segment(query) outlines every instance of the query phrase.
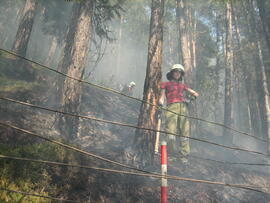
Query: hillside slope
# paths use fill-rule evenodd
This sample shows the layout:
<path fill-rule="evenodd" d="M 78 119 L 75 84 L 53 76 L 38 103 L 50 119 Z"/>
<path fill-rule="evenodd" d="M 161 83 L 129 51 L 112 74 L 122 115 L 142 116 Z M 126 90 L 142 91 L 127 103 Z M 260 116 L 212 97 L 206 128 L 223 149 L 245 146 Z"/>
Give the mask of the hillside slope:
<path fill-rule="evenodd" d="M 160 190 L 160 179 L 117 174 L 92 170 L 43 165 L 35 163 L 26 163 L 0 160 L 0 186 L 12 189 L 76 200 L 80 202 L 159 202 Z M 168 172 L 171 175 L 207 180 L 238 184 L 244 184 L 255 185 L 259 187 L 267 187 L 260 190 L 270 193 L 269 167 L 261 166 L 233 165 L 201 159 L 197 157 L 235 162 L 246 162 L 267 163 L 265 157 L 221 148 L 204 143 L 191 141 L 192 154 L 187 165 L 181 164 L 180 160 L 169 155 Z M 131 128 L 118 126 L 90 120 L 80 119 L 79 133 L 77 139 L 64 141 L 85 150 L 110 159 L 124 163 L 131 163 L 128 154 L 128 149 L 132 144 L 135 130 Z M 78 154 L 14 130 L 0 126 L 0 154 L 38 159 L 55 161 L 123 170 L 128 170 L 120 167 Z M 182 181 L 169 180 L 169 202 L 270 202 L 270 195 L 242 189 Z M 139 112 L 140 103 L 90 86 L 85 85 L 80 115 L 94 116 L 101 119 L 126 123 L 136 125 Z M 66 135 L 60 135 L 57 125 L 58 114 L 0 100 L 1 122 L 8 122 L 14 125 L 54 139 L 64 139 Z M 53 84 L 44 80 L 30 81 L 23 78 L 14 78 L 5 71 L 7 66 L 11 71 L 12 58 L 1 55 L 1 96 L 3 96 L 52 108 L 61 108 L 49 99 Z M 22 197 L 24 202 L 44 202 L 44 199 L 29 198 L 0 191 L 0 200 L 18 202 Z M 210 140 L 218 141 L 221 137 L 201 129 L 199 137 Z M 156 155 L 155 164 L 144 169 L 155 172 L 160 172 L 160 157 Z M 48 72 L 42 71 L 38 78 L 53 78 Z M 14 87 L 10 85 L 19 80 L 24 81 Z M 21 88 L 22 83 L 27 88 Z"/>

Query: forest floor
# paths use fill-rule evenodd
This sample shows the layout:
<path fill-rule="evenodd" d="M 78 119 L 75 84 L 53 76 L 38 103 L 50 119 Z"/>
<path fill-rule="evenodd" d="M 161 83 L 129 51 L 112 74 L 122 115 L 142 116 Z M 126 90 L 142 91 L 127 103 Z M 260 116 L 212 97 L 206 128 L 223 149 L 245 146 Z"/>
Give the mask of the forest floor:
<path fill-rule="evenodd" d="M 80 169 L 70 169 L 58 167 L 47 167 L 36 165 L 25 165 L 21 166 L 14 163 L 0 160 L 0 171 L 7 171 L 12 163 L 17 172 L 8 173 L 9 181 L 17 184 L 16 179 L 24 177 L 23 182 L 43 179 L 42 188 L 36 185 L 28 186 L 27 189 L 35 192 L 46 191 L 48 195 L 71 199 L 81 202 L 160 202 L 160 179 L 127 175 L 122 175 L 92 170 Z M 169 155 L 168 174 L 183 177 L 222 182 L 233 184 L 244 184 L 262 187 L 260 190 L 270 193 L 270 176 L 269 167 L 261 166 L 239 165 L 215 162 L 205 159 L 211 159 L 236 162 L 267 163 L 266 157 L 222 148 L 191 140 L 191 156 L 187 164 L 182 164 L 178 158 L 174 159 Z M 126 163 L 126 154 L 133 141 L 135 130 L 127 127 L 123 127 L 84 119 L 80 119 L 79 133 L 77 139 L 64 139 L 69 143 L 80 148 L 115 161 Z M 184 181 L 168 180 L 169 202 L 266 202 L 270 202 L 270 195 L 243 189 Z M 0 127 L 0 153 L 7 155 L 13 155 L 15 150 L 18 157 L 36 158 L 35 153 L 39 153 L 38 159 L 68 162 L 84 165 L 127 170 L 107 163 L 70 152 L 65 152 L 52 148 L 45 148 L 44 151 L 34 148 L 44 142 L 5 127 Z M 79 114 L 96 117 L 102 119 L 120 122 L 136 125 L 139 112 L 140 103 L 89 86 L 85 86 L 82 101 L 82 108 Z M 54 139 L 62 139 L 67 135 L 60 135 L 57 125 L 58 114 L 0 100 L 0 106 L 1 116 L 0 120 Z M 29 82 L 24 81 L 10 88 L 17 78 L 11 78 L 9 72 L 5 75 L 4 67 L 13 59 L 1 56 L 0 65 L 2 81 L 0 78 L 0 95 L 19 100 L 57 109 L 61 108 L 52 100 L 48 99 L 54 86 L 47 88 L 46 80 L 33 81 Z M 209 140 L 219 142 L 222 136 L 201 127 L 199 135 L 191 135 Z M 149 166 L 143 169 L 160 173 L 160 157 L 156 156 L 153 166 Z M 32 149 L 27 151 L 25 147 L 21 149 L 21 145 L 29 147 L 30 144 Z M 21 185 L 16 185 L 17 190 L 22 190 Z M 32 173 L 33 167 L 38 172 Z M 8 146 L 11 150 L 3 150 Z M 24 171 L 23 176 L 19 171 Z M 5 194 L 0 192 L 0 197 Z M 38 78 L 47 77 L 42 75 Z M 23 89 L 18 85 L 23 85 Z"/>

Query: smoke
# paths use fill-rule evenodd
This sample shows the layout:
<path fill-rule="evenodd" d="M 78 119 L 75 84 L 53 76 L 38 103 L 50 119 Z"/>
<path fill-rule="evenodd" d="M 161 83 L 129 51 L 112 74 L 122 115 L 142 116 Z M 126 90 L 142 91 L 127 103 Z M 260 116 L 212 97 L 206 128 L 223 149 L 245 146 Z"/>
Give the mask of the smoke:
<path fill-rule="evenodd" d="M 136 83 L 134 97 L 142 98 L 147 62 L 147 50 L 150 14 L 149 10 L 150 6 L 140 5 L 133 2 L 132 4 L 141 8 L 141 13 L 138 14 L 136 9 L 130 9 L 129 4 L 125 8 L 125 12 L 122 19 L 116 19 L 109 24 L 114 40 L 110 41 L 103 40 L 100 48 L 104 54 L 101 60 L 94 69 L 94 64 L 93 59 L 95 59 L 96 50 L 93 41 L 89 55 L 89 59 L 87 65 L 87 72 L 93 71 L 90 77 L 85 79 L 119 90 L 125 85 L 133 81 Z M 196 103 L 199 117 L 206 118 L 218 122 L 222 122 L 223 118 L 223 103 L 224 85 L 221 81 L 217 86 L 220 97 L 216 98 L 211 92 L 215 85 L 214 80 L 211 76 L 215 65 L 204 62 L 200 58 L 197 69 L 197 90 L 201 94 Z M 45 62 L 50 46 L 50 42 L 52 36 L 44 32 L 44 27 L 50 27 L 51 21 L 45 23 L 43 18 L 44 8 L 40 3 L 35 20 L 27 52 L 27 57 L 42 63 Z M 1 37 L 4 39 L 1 43 L 1 47 L 10 49 L 17 30 L 20 12 L 23 7 L 23 2 L 18 2 L 9 7 L 9 13 L 1 12 L 0 16 L 2 20 L 0 22 L 1 28 L 5 25 Z M 171 10 L 167 7 L 166 19 L 171 21 L 165 22 L 164 37 L 164 54 L 163 81 L 170 64 L 177 63 L 177 33 L 174 28 L 170 33 L 169 29 L 174 23 L 169 15 Z M 265 151 L 266 147 L 243 135 L 234 135 L 234 144 L 255 150 Z M 58 20 L 58 24 L 67 24 L 70 20 L 72 3 L 65 2 L 63 7 L 54 7 L 54 10 L 50 10 L 49 16 L 62 11 L 65 14 Z M 206 129 L 210 130 L 215 137 L 221 138 L 222 128 L 217 127 L 200 122 L 199 126 L 202 130 Z M 204 39 L 209 36 L 209 31 L 198 36 L 198 55 L 201 55 Z M 63 43 L 59 43 L 55 54 L 53 66 L 56 67 L 63 47 Z M 219 80 L 224 81 L 224 70 L 219 70 Z M 205 62 L 211 56 L 213 60 L 215 52 L 210 50 Z M 238 120 L 245 120 L 245 114 L 240 114 Z M 197 26 L 204 27 L 203 22 L 199 22 Z M 246 103 L 243 93 L 240 99 Z M 8 13 L 8 22 L 3 21 Z M 239 122 L 235 128 L 242 128 Z M 97 38 L 97 46 L 102 41 Z M 243 128 L 243 131 L 249 132 L 251 130 Z M 6 7 L 0 7 L 3 12 Z M 217 106 L 212 106 L 214 100 Z M 172 50 L 174 57 L 170 56 Z M 241 110 L 236 109 L 235 113 Z M 9 40 L 5 40 L 6 36 Z M 199 137 L 201 135 L 193 135 Z M 170 41 L 171 37 L 174 40 Z"/>
<path fill-rule="evenodd" d="M 0 43 L 2 48 L 11 49 L 13 44 L 14 38 L 15 38 L 18 25 L 20 19 L 21 9 L 22 9 L 24 5 L 24 1 L 19 1 L 15 3 L 14 4 L 9 1 L 4 1 L 0 2 L 0 38 L 1 43 Z"/>
<path fill-rule="evenodd" d="M 119 85 L 123 86 L 128 84 L 133 80 L 136 84 L 134 91 L 134 96 L 142 99 L 142 95 L 146 70 L 148 36 L 142 34 L 138 42 L 138 36 L 136 36 L 137 32 L 129 29 L 131 29 L 130 25 L 127 25 L 127 21 L 131 22 L 132 20 L 130 16 L 124 16 L 122 20 L 116 20 L 110 24 L 111 29 L 114 33 L 114 41 L 106 43 L 106 48 L 104 51 L 104 55 L 101 61 L 96 68 L 94 74 L 94 80 L 102 82 L 109 87 L 120 90 Z M 141 22 L 146 24 L 141 26 L 149 28 L 149 22 Z M 91 57 L 91 51 L 90 54 Z"/>
<path fill-rule="evenodd" d="M 143 9 L 131 10 L 127 9 L 123 17 L 123 21 L 116 19 L 109 25 L 114 37 L 114 41 L 109 41 L 97 39 L 96 43 L 104 54 L 100 62 L 94 67 L 97 54 L 97 50 L 92 40 L 87 67 L 86 74 L 91 76 L 85 79 L 120 91 L 125 84 L 129 84 L 133 80 L 136 84 L 134 96 L 138 98 L 142 98 L 147 62 L 147 55 L 150 13 L 149 5 Z M 198 37 L 198 67 L 196 67 L 196 86 L 193 88 L 200 93 L 200 97 L 195 101 L 199 117 L 217 122 L 222 123 L 223 119 L 224 97 L 224 69 L 219 70 L 219 83 L 216 84 L 213 77 L 213 70 L 216 65 L 208 64 L 209 59 L 213 58 L 216 53 L 211 46 L 207 47 L 205 43 L 210 36 L 209 32 L 205 32 Z M 101 118 L 126 122 L 130 122 L 136 125 L 139 108 L 139 103 L 134 104 L 129 100 L 124 101 L 119 99 L 121 97 L 114 97 L 102 91 L 98 90 L 95 94 L 99 100 L 94 102 L 91 93 L 85 92 L 83 103 L 83 107 L 86 113 Z M 230 162 L 263 163 L 268 162 L 266 157 L 250 153 L 227 149 L 196 141 L 191 141 L 191 148 L 192 154 L 203 158 Z M 107 146 L 115 144 L 115 146 L 127 145 L 131 140 L 129 136 L 133 136 L 135 132 L 126 128 L 114 127 L 110 125 L 103 125 L 81 121 L 80 128 L 85 124 L 85 128 L 81 130 L 82 144 L 87 147 L 87 143 L 92 141 L 98 143 L 100 148 L 104 148 L 97 133 L 102 132 L 102 137 L 113 134 L 113 143 L 108 137 L 104 139 Z M 51 25 L 43 22 L 42 8 L 40 7 L 36 17 L 27 51 L 27 57 L 42 63 L 46 62 L 45 61 L 50 47 L 51 35 L 44 33 L 43 27 Z M 0 7 L 0 22 L 1 36 L 0 46 L 4 48 L 11 49 L 18 26 L 18 16 L 16 15 L 22 7 L 22 1 L 17 1 L 11 8 L 8 19 L 8 23 L 4 22 L 5 16 L 4 8 Z M 171 64 L 178 63 L 177 42 L 177 33 L 175 29 L 171 34 L 168 29 L 164 29 L 164 53 L 163 80 L 166 80 L 165 75 Z M 224 144 L 226 139 L 222 135 L 223 128 L 199 121 L 198 129 L 197 133 L 192 129 L 193 134 L 190 136 L 212 141 L 217 143 Z M 267 144 L 250 137 L 232 132 L 233 138 L 233 146 L 250 150 L 266 153 Z M 234 128 L 250 133 L 250 126 L 245 128 L 248 113 L 240 113 L 244 109 L 240 106 L 235 109 L 234 119 L 242 120 L 246 122 L 235 122 Z M 72 3 L 62 2 L 68 5 L 64 9 L 65 17 L 61 18 L 58 23 L 68 23 L 70 20 Z M 268 170 L 263 167 L 259 166 L 254 166 L 236 165 L 238 169 L 248 169 L 260 172 L 264 172 Z M 57 67 L 62 49 L 64 43 L 59 42 L 52 66 Z M 242 106 L 247 105 L 246 97 L 242 92 L 240 96 L 235 92 L 234 99 L 239 96 Z M 214 162 L 208 161 L 206 167 L 215 168 L 219 166 Z M 196 174 L 197 171 L 193 168 L 194 174 L 189 175 L 204 179 L 204 174 Z M 105 102 L 100 105 L 96 103 L 108 100 L 113 104 L 110 106 Z M 52 12 L 60 12 L 62 8 L 57 8 Z M 213 93 L 216 88 L 218 92 L 218 98 Z M 121 137 L 124 141 L 115 136 L 122 133 Z M 174 22 L 170 21 L 167 25 L 173 26 Z M 207 26 L 200 22 L 200 27 Z M 209 43 L 212 44 L 214 40 L 212 38 Z M 113 105 L 121 104 L 123 107 Z M 175 39 L 170 42 L 169 38 Z M 48 102 L 47 105 L 54 105 Z"/>

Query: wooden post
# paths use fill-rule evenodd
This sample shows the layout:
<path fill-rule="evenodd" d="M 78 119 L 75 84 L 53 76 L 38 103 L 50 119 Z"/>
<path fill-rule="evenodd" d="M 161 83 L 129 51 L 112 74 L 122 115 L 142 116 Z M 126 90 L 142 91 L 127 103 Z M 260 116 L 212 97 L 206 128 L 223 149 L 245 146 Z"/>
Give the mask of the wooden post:
<path fill-rule="evenodd" d="M 156 136 L 155 147 L 155 154 L 158 154 L 159 148 L 159 142 L 160 132 L 159 132 L 161 128 L 161 115 L 158 116 L 158 121 L 157 128 L 158 132 L 156 132 Z"/>

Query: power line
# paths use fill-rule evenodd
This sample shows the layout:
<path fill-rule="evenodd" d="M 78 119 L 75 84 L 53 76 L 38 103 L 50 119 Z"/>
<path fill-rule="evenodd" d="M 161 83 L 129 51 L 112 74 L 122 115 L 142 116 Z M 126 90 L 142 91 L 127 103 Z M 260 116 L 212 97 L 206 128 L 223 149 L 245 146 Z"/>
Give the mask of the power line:
<path fill-rule="evenodd" d="M 95 154 L 88 152 L 72 146 L 63 143 L 59 141 L 48 138 L 44 136 L 39 135 L 35 133 L 17 127 L 0 121 L 0 125 L 2 125 L 16 130 L 27 134 L 32 136 L 37 137 L 46 141 L 59 145 L 63 147 L 80 153 L 106 162 L 119 166 L 126 168 L 143 172 L 147 173 L 147 171 L 143 170 L 130 166 L 121 163 L 116 161 L 111 160 Z"/>
<path fill-rule="evenodd" d="M 141 128 L 140 129 L 148 130 L 152 130 L 154 129 Z M 206 142 L 203 140 L 198 140 L 197 138 L 197 141 L 203 141 Z M 215 143 L 211 143 L 207 142 L 210 144 L 217 144 Z M 167 132 L 164 131 L 159 131 L 165 133 Z M 121 93 L 120 94 L 125 96 L 127 96 Z M 229 147 L 232 149 L 233 149 L 235 148 Z M 250 152 L 254 152 L 252 151 L 248 150 Z M 265 155 L 265 154 L 260 153 L 260 154 Z M 193 119 L 197 119 L 199 118 L 195 118 Z M 213 124 L 217 124 L 215 123 L 213 122 Z M 126 125 L 124 126 L 129 126 L 127 125 Z M 253 153 L 258 153 L 256 152 L 255 152 Z M 167 110 L 166 108 L 165 110 Z M 244 151 L 246 151 L 245 149 Z M 81 82 L 82 82 L 82 81 L 81 80 Z M 129 96 L 128 95 L 128 97 L 129 97 Z M 155 106 L 155 105 L 154 104 L 154 106 Z M 174 112 L 173 111 L 173 113 L 174 113 Z M 182 114 L 182 116 L 183 116 L 183 115 Z M 192 117 L 191 116 L 191 118 L 192 118 Z M 223 125 L 222 124 L 222 126 L 223 126 Z M 131 126 L 130 125 L 130 127 L 131 127 Z M 256 138 L 257 138 L 257 137 L 256 136 Z M 239 148 L 238 149 L 239 151 Z M 243 150 L 243 149 L 242 148 L 242 150 Z M 267 155 L 266 154 L 266 156 L 267 156 Z"/>
<path fill-rule="evenodd" d="M 243 189 L 250 190 L 262 193 L 267 194 L 269 195 L 270 193 L 266 192 L 256 189 L 257 188 L 261 188 L 259 189 L 265 188 L 269 188 L 267 187 L 262 187 L 244 184 L 233 184 L 221 182 L 204 180 L 198 179 L 188 178 L 177 176 L 165 175 L 165 176 L 159 173 L 154 173 L 150 172 L 146 173 L 139 173 L 135 172 L 112 169 L 96 167 L 92 167 L 83 165 L 77 165 L 58 162 L 56 162 L 40 160 L 26 158 L 14 157 L 2 155 L 0 155 L 0 158 L 5 159 L 15 160 L 22 161 L 27 161 L 40 163 L 44 164 L 55 165 L 71 167 L 75 167 L 94 170 L 112 173 L 140 176 L 156 178 L 165 178 L 173 180 L 183 181 L 200 183 L 207 184 L 219 185 Z"/>
<path fill-rule="evenodd" d="M 42 64 L 34 61 L 22 56 L 10 51 L 0 48 L 0 50 L 7 53 L 23 59 L 39 66 L 61 75 L 70 79 L 76 80 L 76 81 L 80 82 L 99 88 L 115 94 L 121 95 L 128 98 L 133 99 L 138 101 L 143 102 L 152 106 L 156 107 L 158 109 L 162 109 L 162 110 L 170 112 L 179 116 L 181 116 L 200 121 L 219 126 L 230 130 L 246 136 L 252 137 L 255 139 L 260 140 L 264 142 L 268 142 L 267 141 L 254 135 L 241 131 L 225 125 L 221 123 L 219 123 L 196 117 L 179 114 L 175 112 L 171 111 L 166 108 L 162 107 L 156 105 L 141 99 L 136 98 L 128 95 L 126 95 L 120 92 L 110 88 L 104 87 L 103 86 L 92 83 L 85 80 L 73 77 L 61 72 L 49 67 Z"/>
<path fill-rule="evenodd" d="M 227 146 L 222 144 L 220 144 L 206 140 L 200 139 L 201 138 L 186 137 L 182 135 L 174 133 L 172 133 L 162 130 L 151 129 L 151 128 L 140 127 L 132 125 L 119 122 L 117 122 L 101 119 L 95 117 L 89 116 L 84 116 L 66 112 L 45 107 L 43 107 L 36 105 L 28 103 L 15 100 L 9 98 L 1 97 L 0 95 L 0 99 L 19 104 L 36 108 L 53 112 L 67 115 L 84 119 L 93 120 L 99 122 L 107 123 L 120 126 L 129 127 L 137 129 L 146 130 L 154 132 L 158 132 L 170 135 L 186 138 L 197 141 L 206 143 L 225 148 L 233 150 L 242 151 L 258 154 L 268 157 L 269 155 L 264 153 L 252 150 L 245 149 L 236 147 Z"/>
<path fill-rule="evenodd" d="M 6 188 L 0 188 L 1 191 L 4 191 L 13 193 L 17 193 L 28 196 L 42 197 L 43 198 L 54 200 L 62 202 L 66 202 L 79 203 L 79 201 L 64 199 L 54 197 L 48 196 L 37 194 L 30 193 L 26 192 L 13 190 Z"/>
<path fill-rule="evenodd" d="M 242 165 L 257 166 L 270 166 L 270 164 L 262 163 L 255 163 L 239 162 L 234 162 L 222 161 L 213 159 L 205 158 L 200 157 L 195 155 L 188 155 L 188 156 L 196 159 L 210 161 L 224 164 L 235 165 Z"/>
<path fill-rule="evenodd" d="M 87 152 L 79 149 L 75 147 L 64 144 L 58 141 L 53 140 L 40 135 L 38 135 L 32 132 L 13 126 L 9 124 L 6 124 L 0 121 L 0 125 L 6 126 L 17 130 L 22 132 L 39 138 L 47 141 L 75 151 L 79 152 L 88 156 L 90 156 L 98 159 L 104 161 L 123 167 L 152 175 L 152 177 L 157 177 L 161 178 L 164 177 L 160 174 L 143 170 L 133 167 L 120 163 L 116 161 L 110 160 L 106 158 Z M 261 191 L 257 191 L 256 189 L 254 190 L 254 188 L 244 187 L 243 185 L 231 184 L 224 183 L 220 182 L 215 182 L 211 181 L 201 180 L 194 179 L 181 177 L 175 176 L 167 176 L 168 179 L 172 179 L 179 180 L 195 182 L 202 183 L 212 184 L 216 184 L 226 186 L 236 187 L 240 188 L 253 190 L 259 192 L 263 192 Z"/>

